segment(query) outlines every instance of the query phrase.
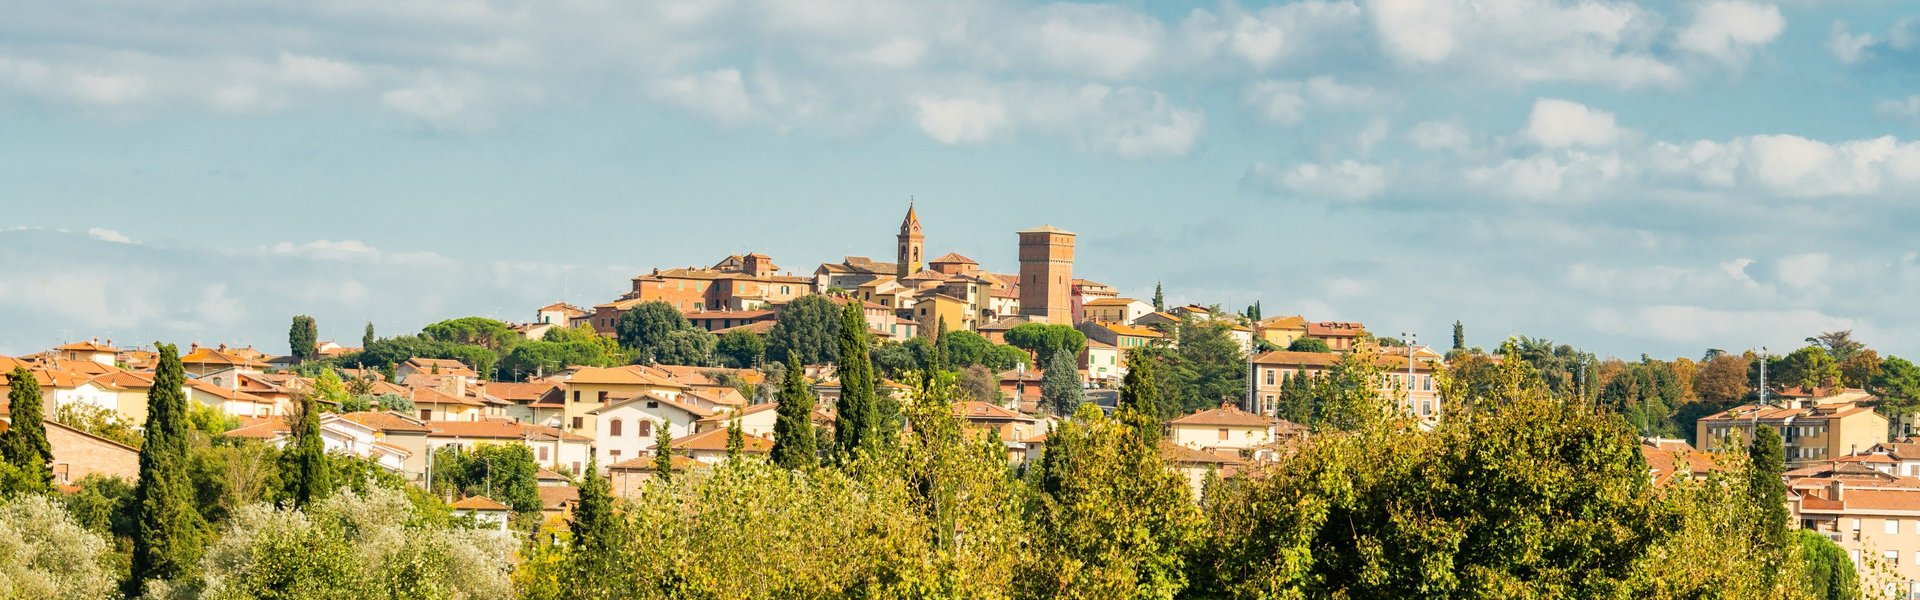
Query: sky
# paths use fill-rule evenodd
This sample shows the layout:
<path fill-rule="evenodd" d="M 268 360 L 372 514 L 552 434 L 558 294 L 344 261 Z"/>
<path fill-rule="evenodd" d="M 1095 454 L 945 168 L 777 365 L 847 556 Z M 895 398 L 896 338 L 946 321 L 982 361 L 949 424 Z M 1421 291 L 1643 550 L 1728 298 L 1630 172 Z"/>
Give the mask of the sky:
<path fill-rule="evenodd" d="M 356 345 L 365 323 L 390 336 L 448 317 L 476 315 L 523 321 L 555 299 L 588 306 L 616 298 L 634 274 L 759 250 L 796 274 L 852 254 L 888 260 L 909 198 L 919 207 L 930 253 L 960 252 L 1001 273 L 1017 269 L 1014 230 L 1048 223 L 1080 233 L 1075 273 L 1144 299 L 1162 282 L 1169 300 L 1363 322 L 1376 332 L 1445 345 L 1458 319 L 1470 345 L 1492 348 L 1511 335 L 1539 336 L 1621 358 L 1699 356 L 1706 348 L 1791 350 L 1818 332 L 1845 329 L 1885 353 L 1920 354 L 1920 204 L 1920 4 L 1877 1 L 1364 0 L 1261 3 L 788 0 L 309 1 L 192 0 L 167 2 L 0 0 L 0 329 L 0 354 L 27 353 L 76 339 L 247 345 L 284 353 L 290 315 L 315 315 L 323 337 Z"/>

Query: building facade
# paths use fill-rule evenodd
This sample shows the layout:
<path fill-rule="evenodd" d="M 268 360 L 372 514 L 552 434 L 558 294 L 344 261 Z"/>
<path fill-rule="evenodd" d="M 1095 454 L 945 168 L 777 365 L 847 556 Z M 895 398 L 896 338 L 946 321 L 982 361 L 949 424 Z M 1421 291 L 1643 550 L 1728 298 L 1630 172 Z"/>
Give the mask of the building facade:
<path fill-rule="evenodd" d="M 1054 324 L 1073 325 L 1072 299 L 1074 282 L 1072 269 L 1076 234 L 1050 225 L 1017 232 L 1019 243 L 1020 278 L 1019 282 L 1021 314 L 1033 321 Z"/>

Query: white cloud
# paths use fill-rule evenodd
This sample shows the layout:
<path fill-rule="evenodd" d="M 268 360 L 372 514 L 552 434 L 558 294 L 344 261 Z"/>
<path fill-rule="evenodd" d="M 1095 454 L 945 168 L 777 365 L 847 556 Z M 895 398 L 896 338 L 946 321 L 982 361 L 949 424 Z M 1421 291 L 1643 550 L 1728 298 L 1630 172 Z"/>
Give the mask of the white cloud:
<path fill-rule="evenodd" d="M 1406 135 L 1406 139 L 1417 148 L 1424 150 L 1465 150 L 1472 144 L 1472 136 L 1468 129 L 1457 121 L 1431 120 L 1416 124 Z"/>
<path fill-rule="evenodd" d="M 1162 92 L 1136 87 L 1113 87 L 1100 84 L 1089 84 L 1070 89 L 1044 89 L 1033 92 L 1031 98 L 1023 101 L 1023 118 L 1036 127 L 1068 136 L 1087 148 L 1130 158 L 1181 156 L 1190 152 L 1204 130 L 1205 118 L 1200 112 L 1175 106 Z"/>
<path fill-rule="evenodd" d="M 975 143 L 985 141 L 1009 124 L 1006 107 L 996 99 L 919 97 L 913 101 L 916 112 L 915 119 L 920 128 L 930 136 L 943 144 Z"/>
<path fill-rule="evenodd" d="M 738 123 L 757 116 L 758 112 L 747 90 L 743 75 L 738 69 L 723 68 L 701 74 L 669 79 L 652 86 L 652 95 L 657 100 L 712 117 L 723 123 Z"/>
<path fill-rule="evenodd" d="M 1920 123 L 1920 95 L 1914 95 L 1901 99 L 1883 99 L 1876 103 L 1874 110 L 1876 114 L 1884 117 L 1908 120 Z"/>
<path fill-rule="evenodd" d="M 1870 57 L 1869 49 L 1880 42 L 1876 37 L 1868 33 L 1852 34 L 1844 21 L 1835 20 L 1830 29 L 1830 39 L 1829 46 L 1836 60 L 1843 64 L 1853 64 Z"/>
<path fill-rule="evenodd" d="M 1784 31 L 1785 21 L 1777 7 L 1740 0 L 1721 0 L 1697 5 L 1692 22 L 1677 34 L 1675 43 L 1678 48 L 1710 57 L 1729 64 L 1743 64 L 1755 49 L 1771 43 Z"/>
<path fill-rule="evenodd" d="M 927 52 L 926 44 L 920 40 L 910 38 L 896 37 L 881 42 L 852 56 L 855 61 L 877 66 L 895 69 L 902 69 L 914 66 L 920 62 Z"/>
<path fill-rule="evenodd" d="M 1337 163 L 1327 164 L 1308 163 L 1296 165 L 1281 172 L 1267 174 L 1279 185 L 1294 195 L 1311 199 L 1320 199 L 1342 201 L 1362 201 L 1377 197 L 1384 193 L 1388 185 L 1387 173 L 1382 166 L 1352 160 L 1345 160 Z"/>
<path fill-rule="evenodd" d="M 1611 153 L 1597 154 L 1575 151 L 1554 154 L 1545 153 L 1505 160 L 1495 165 L 1469 168 L 1465 173 L 1466 180 L 1471 184 L 1510 198 L 1540 201 L 1583 201 L 1597 196 L 1627 173 L 1630 166 L 1617 155 Z"/>
<path fill-rule="evenodd" d="M 1243 101 L 1260 116 L 1276 124 L 1293 125 L 1300 123 L 1310 109 L 1349 110 L 1364 108 L 1379 102 L 1381 93 L 1370 87 L 1345 84 L 1330 76 L 1316 76 L 1303 81 L 1269 80 L 1256 82 L 1248 86 L 1242 97 Z"/>
<path fill-rule="evenodd" d="M 349 240 L 333 241 L 324 239 L 298 244 L 291 242 L 279 242 L 268 249 L 275 254 L 287 255 L 326 260 L 336 260 L 356 258 L 368 258 L 376 255 L 376 249 L 359 240 Z"/>
<path fill-rule="evenodd" d="M 1034 33 L 1039 58 L 1047 63 L 1072 73 L 1107 79 L 1124 78 L 1141 70 L 1152 60 L 1164 37 L 1164 27 L 1159 21 L 1124 8 L 1103 5 L 1055 4 L 1043 9 L 1038 28 Z"/>
<path fill-rule="evenodd" d="M 1831 265 L 1831 256 L 1826 253 L 1807 253 L 1787 256 L 1780 258 L 1776 266 L 1777 276 L 1781 281 L 1795 288 L 1804 289 L 1817 285 L 1825 280 Z"/>
<path fill-rule="evenodd" d="M 1766 343 L 1766 336 L 1789 332 L 1816 332 L 1859 328 L 1859 323 L 1853 320 L 1828 315 L 1814 309 L 1780 310 L 1754 310 L 1722 309 L 1692 305 L 1657 305 L 1624 312 L 1609 307 L 1596 310 L 1590 320 L 1591 327 L 1606 333 L 1688 344 L 1717 344 L 1728 347 L 1730 341 L 1746 342 L 1755 345 Z"/>
<path fill-rule="evenodd" d="M 97 227 L 87 229 L 87 234 L 91 237 L 98 240 L 117 243 L 128 244 L 134 243 L 132 239 L 120 232 L 115 230 Z"/>
<path fill-rule="evenodd" d="M 279 69 L 281 77 L 292 84 L 326 90 L 334 90 L 359 86 L 365 78 L 359 68 L 347 63 L 320 57 L 305 56 L 288 53 L 282 53 L 279 58 Z"/>
<path fill-rule="evenodd" d="M 1680 70 L 1655 55 L 1652 48 L 1663 24 L 1660 17 L 1634 4 L 1593 2 L 1570 3 L 1538 0 L 1366 0 L 1365 4 L 1383 53 L 1413 71 L 1421 73 L 1457 71 L 1474 77 L 1513 82 L 1554 81 L 1598 82 L 1625 87 L 1675 84 L 1683 79 Z"/>
<path fill-rule="evenodd" d="M 1543 98 L 1536 101 L 1531 112 L 1526 132 L 1528 137 L 1541 146 L 1549 148 L 1576 146 L 1601 147 L 1611 145 L 1621 134 L 1613 114 L 1590 108 L 1577 102 L 1548 98 Z"/>

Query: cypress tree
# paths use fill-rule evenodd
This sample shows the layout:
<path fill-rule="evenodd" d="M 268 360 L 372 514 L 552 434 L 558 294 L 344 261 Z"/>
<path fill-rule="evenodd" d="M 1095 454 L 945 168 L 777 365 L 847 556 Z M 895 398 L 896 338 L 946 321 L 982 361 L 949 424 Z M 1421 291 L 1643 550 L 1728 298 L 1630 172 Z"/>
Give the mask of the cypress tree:
<path fill-rule="evenodd" d="M 777 400 L 778 404 L 774 429 L 774 443 L 771 453 L 772 462 L 784 468 L 795 469 L 808 468 L 817 465 L 818 453 L 811 415 L 815 406 L 815 397 L 805 380 L 803 370 L 795 356 L 789 354 L 786 373 Z"/>
<path fill-rule="evenodd" d="M 362 340 L 363 344 L 362 349 L 370 348 L 375 340 L 375 329 L 373 323 L 370 321 L 366 323 Z"/>
<path fill-rule="evenodd" d="M 744 450 L 744 433 L 739 419 L 736 415 L 728 421 L 727 432 L 727 461 L 730 465 L 740 458 Z"/>
<path fill-rule="evenodd" d="M 313 317 L 305 315 L 297 315 L 292 318 L 292 322 L 289 331 L 289 354 L 293 356 L 297 362 L 304 362 L 317 357 L 317 328 Z"/>
<path fill-rule="evenodd" d="M 1041 387 L 1042 403 L 1056 414 L 1063 416 L 1072 415 L 1084 399 L 1084 390 L 1077 372 L 1077 360 L 1064 348 L 1058 348 L 1050 358 L 1042 377 Z"/>
<path fill-rule="evenodd" d="M 147 581 L 184 578 L 192 575 L 206 543 L 206 523 L 194 505 L 187 464 L 189 425 L 184 373 L 176 345 L 157 344 L 159 360 L 149 398 L 149 412 L 145 427 L 146 439 L 140 455 L 140 471 L 134 499 L 136 511 L 130 571 L 127 589 L 128 596 L 140 596 Z"/>
<path fill-rule="evenodd" d="M 331 471 L 320 429 L 319 407 L 314 394 L 302 393 L 298 397 L 299 407 L 298 422 L 291 427 L 291 445 L 282 455 L 283 499 L 295 507 L 304 508 L 328 494 L 333 488 Z"/>
<path fill-rule="evenodd" d="M 1461 321 L 1457 320 L 1452 324 L 1452 349 L 1457 350 L 1463 350 L 1466 348 L 1464 336 L 1464 330 Z"/>
<path fill-rule="evenodd" d="M 576 597 L 609 597 L 615 594 L 612 588 L 614 569 L 623 537 L 624 524 L 614 510 L 609 480 L 598 471 L 597 457 L 590 457 L 586 473 L 582 476 L 578 501 L 572 513 L 569 529 L 572 534 L 571 544 L 573 551 L 573 584 L 582 588 Z"/>
<path fill-rule="evenodd" d="M 1762 574 L 1763 580 L 1771 582 L 1776 579 L 1784 562 L 1787 545 L 1790 541 L 1789 516 L 1785 500 L 1786 488 L 1784 480 L 1785 461 L 1782 437 L 1778 431 L 1768 426 L 1760 426 L 1749 449 L 1749 486 L 1750 498 L 1756 517 L 1755 522 L 1754 543 L 1757 550 L 1767 554 L 1766 569 Z"/>
<path fill-rule="evenodd" d="M 31 486 L 30 491 L 42 490 L 52 484 L 53 476 L 49 465 L 53 458 L 44 423 L 44 404 L 41 390 L 34 375 L 23 366 L 17 366 L 9 377 L 11 389 L 8 396 L 11 424 L 5 432 L 0 432 L 0 459 L 15 468 Z"/>
<path fill-rule="evenodd" d="M 837 404 L 836 445 L 836 457 L 843 464 L 851 461 L 858 449 L 872 445 L 876 426 L 879 417 L 875 397 L 875 385 L 871 363 L 867 329 L 861 305 L 850 301 L 845 308 L 840 329 L 840 358 L 837 364 L 841 386 L 841 393 Z"/>
<path fill-rule="evenodd" d="M 1165 304 L 1161 282 L 1156 282 L 1155 290 L 1152 299 L 1153 308 L 1157 311 L 1161 311 L 1165 310 Z"/>
<path fill-rule="evenodd" d="M 667 423 L 662 422 L 657 429 L 656 442 L 654 449 L 655 467 L 655 477 L 662 481 L 671 481 L 673 451 L 671 447 L 672 435 Z"/>
<path fill-rule="evenodd" d="M 1143 440 L 1158 440 L 1161 434 L 1159 425 L 1160 401 L 1155 361 L 1136 350 L 1129 359 L 1129 370 L 1123 381 L 1118 402 L 1122 421 L 1134 427 L 1138 436 Z"/>
<path fill-rule="evenodd" d="M 936 330 L 936 335 L 933 339 L 931 354 L 928 360 L 928 375 L 922 383 L 930 386 L 934 379 L 932 375 L 947 370 L 947 356 L 945 344 L 948 325 L 943 315 L 938 321 L 938 326 Z"/>

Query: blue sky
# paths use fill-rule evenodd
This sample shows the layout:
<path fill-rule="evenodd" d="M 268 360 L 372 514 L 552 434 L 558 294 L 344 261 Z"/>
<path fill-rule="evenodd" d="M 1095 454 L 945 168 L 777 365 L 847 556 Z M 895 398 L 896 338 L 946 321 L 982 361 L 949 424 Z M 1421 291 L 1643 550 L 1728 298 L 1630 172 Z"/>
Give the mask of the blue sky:
<path fill-rule="evenodd" d="M 918 198 L 932 252 L 960 251 L 998 269 L 1014 269 L 1014 230 L 1047 222 L 1082 233 L 1078 273 L 1143 297 L 1164 280 L 1171 300 L 1239 306 L 1260 299 L 1267 313 L 1349 320 L 1443 344 L 1455 318 L 1482 347 L 1517 333 L 1547 337 L 1615 355 L 1698 356 L 1704 348 L 1790 347 L 1818 331 L 1849 328 L 1883 351 L 1920 353 L 1910 306 L 1920 295 L 1920 141 L 1920 7 L 1890 2 L 1407 0 L 1219 4 L 680 0 L 641 2 L 322 1 L 290 4 L 238 0 L 138 3 L 0 1 L 0 234 L 0 353 L 28 352 L 72 338 L 250 344 L 281 352 L 290 314 L 316 315 L 324 336 L 354 341 L 367 320 L 388 334 L 467 313 L 522 320 L 548 301 L 605 302 L 648 268 L 711 263 L 732 252 L 763 251 L 794 272 L 851 254 L 885 257 L 908 196 Z"/>

